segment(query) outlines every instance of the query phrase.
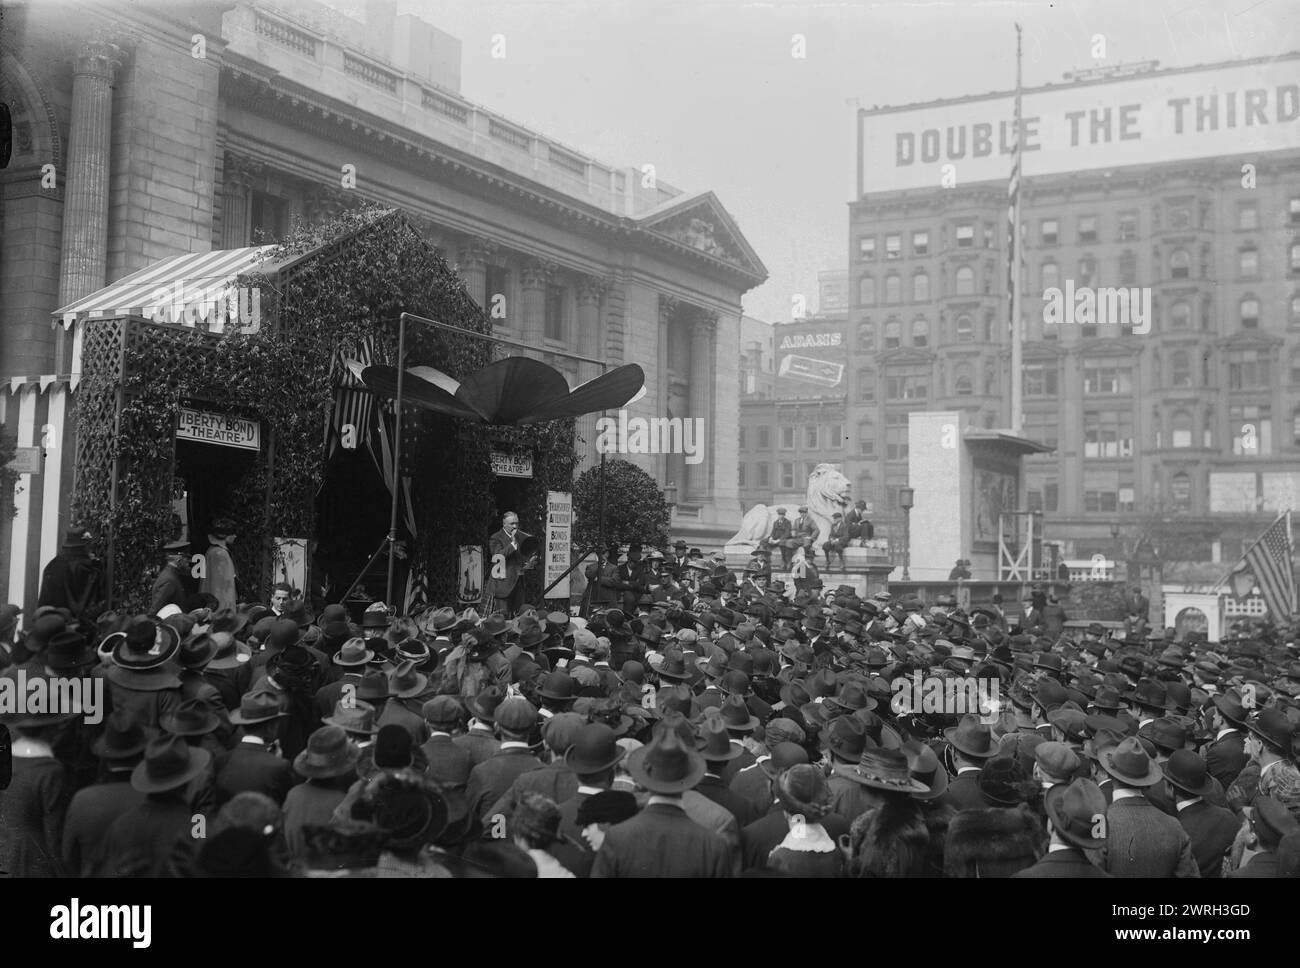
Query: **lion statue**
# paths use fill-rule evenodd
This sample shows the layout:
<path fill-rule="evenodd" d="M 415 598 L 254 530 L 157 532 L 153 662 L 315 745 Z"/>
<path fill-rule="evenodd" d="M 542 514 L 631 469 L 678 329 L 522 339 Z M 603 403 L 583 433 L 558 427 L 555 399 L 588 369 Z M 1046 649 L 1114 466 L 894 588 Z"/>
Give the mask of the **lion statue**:
<path fill-rule="evenodd" d="M 816 466 L 810 475 L 804 504 L 809 508 L 809 514 L 818 526 L 820 536 L 817 543 L 824 541 L 829 533 L 833 514 L 846 511 L 849 506 L 851 482 L 831 464 L 821 463 Z M 734 545 L 736 552 L 749 552 L 770 533 L 777 516 L 776 508 L 758 503 L 743 516 L 740 530 L 725 544 L 729 553 Z M 797 516 L 794 508 L 789 508 L 787 516 L 793 521 Z"/>

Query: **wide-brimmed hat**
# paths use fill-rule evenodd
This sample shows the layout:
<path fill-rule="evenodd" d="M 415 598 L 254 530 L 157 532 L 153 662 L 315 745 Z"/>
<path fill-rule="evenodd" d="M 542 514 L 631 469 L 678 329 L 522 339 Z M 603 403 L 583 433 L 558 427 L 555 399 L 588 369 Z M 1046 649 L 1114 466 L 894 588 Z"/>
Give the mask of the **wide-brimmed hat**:
<path fill-rule="evenodd" d="M 359 636 L 351 638 L 344 642 L 332 660 L 334 664 L 345 667 L 364 666 L 373 660 L 375 656 L 374 651 L 368 648 L 365 639 Z"/>
<path fill-rule="evenodd" d="M 1161 765 L 1165 778 L 1177 789 L 1192 796 L 1204 797 L 1213 794 L 1215 787 L 1214 779 L 1209 774 L 1205 760 L 1192 750 L 1180 749 L 1173 752 L 1167 761 Z"/>
<path fill-rule="evenodd" d="M 916 739 L 910 739 L 902 744 L 902 750 L 908 759 L 908 769 L 912 778 L 925 786 L 925 791 L 912 793 L 912 798 L 919 800 L 933 800 L 943 795 L 949 787 L 949 776 L 933 749 L 928 745 Z"/>
<path fill-rule="evenodd" d="M 887 750 L 878 748 L 865 748 L 857 764 L 836 764 L 833 768 L 835 774 L 869 787 L 894 792 L 913 794 L 927 793 L 929 788 L 910 774 L 907 754 L 900 750 Z"/>
<path fill-rule="evenodd" d="M 408 659 L 399 663 L 388 675 L 388 690 L 390 695 L 399 698 L 410 698 L 419 695 L 427 689 L 428 683 L 428 677 L 417 670 L 415 662 Z"/>
<path fill-rule="evenodd" d="M 357 699 L 346 705 L 341 701 L 336 702 L 333 714 L 322 719 L 322 724 L 342 727 L 346 732 L 364 735 L 373 735 L 378 733 L 379 729 L 375 722 L 375 707 L 367 701 Z"/>
<path fill-rule="evenodd" d="M 115 643 L 112 654 L 113 662 L 121 668 L 138 671 L 144 671 L 160 667 L 173 657 L 179 647 L 180 637 L 176 629 L 169 625 L 155 622 L 149 619 L 140 619 L 128 628 Z"/>
<path fill-rule="evenodd" d="M 1105 772 L 1122 784 L 1133 787 L 1146 787 L 1155 785 L 1164 779 L 1164 774 L 1136 737 L 1127 737 L 1114 747 L 1101 750 L 1098 755 L 1098 761 Z"/>
<path fill-rule="evenodd" d="M 195 736 L 206 735 L 216 730 L 221 724 L 220 718 L 211 704 L 203 699 L 196 698 L 183 701 L 175 710 L 160 717 L 159 722 L 161 729 L 167 733 L 180 736 Z"/>
<path fill-rule="evenodd" d="M 433 842 L 447 826 L 449 814 L 447 801 L 438 782 L 412 770 L 389 771 L 381 770 L 372 776 L 362 789 L 352 810 L 353 817 L 371 822 L 385 833 L 385 844 L 389 849 L 407 850 Z"/>
<path fill-rule="evenodd" d="M 371 607 L 363 613 L 361 625 L 363 630 L 370 630 L 387 629 L 391 623 L 391 619 L 386 609 Z"/>
<path fill-rule="evenodd" d="M 826 749 L 835 757 L 842 761 L 852 763 L 860 758 L 869 741 L 864 724 L 854 716 L 844 716 L 833 719 L 824 731 Z"/>
<path fill-rule="evenodd" d="M 96 664 L 98 657 L 95 650 L 90 647 L 84 635 L 77 631 L 65 628 L 52 636 L 46 647 L 44 655 L 44 665 L 54 671 L 73 671 L 87 668 Z"/>
<path fill-rule="evenodd" d="M 1298 728 L 1280 707 L 1269 707 L 1252 716 L 1246 724 L 1246 728 L 1272 748 L 1290 755 L 1292 738 Z"/>
<path fill-rule="evenodd" d="M 627 771 L 638 785 L 652 793 L 667 794 L 679 794 L 694 788 L 706 772 L 706 762 L 694 748 L 685 744 L 674 729 L 661 727 L 650 742 L 632 752 L 627 758 Z"/>
<path fill-rule="evenodd" d="M 495 612 L 488 616 L 479 623 L 479 628 L 488 634 L 498 639 L 505 635 L 509 629 L 503 613 Z"/>
<path fill-rule="evenodd" d="M 721 717 L 715 713 L 709 712 L 705 717 L 700 727 L 700 741 L 697 748 L 707 762 L 720 762 L 733 760 L 746 752 L 741 744 L 732 740 Z"/>
<path fill-rule="evenodd" d="M 743 732 L 752 732 L 759 724 L 759 719 L 751 714 L 744 700 L 740 695 L 733 694 L 725 697 L 720 708 L 722 721 L 728 730 Z"/>
<path fill-rule="evenodd" d="M 281 708 L 280 695 L 273 690 L 265 688 L 257 688 L 241 696 L 240 708 L 230 713 L 230 721 L 237 725 L 250 725 L 269 721 L 287 715 Z"/>
<path fill-rule="evenodd" d="M 466 702 L 472 715 L 478 720 L 488 723 L 494 723 L 497 709 L 505 699 L 505 691 L 499 686 L 494 684 L 486 687 L 476 696 Z"/>
<path fill-rule="evenodd" d="M 146 748 L 149 738 L 143 727 L 135 718 L 127 708 L 117 708 L 106 719 L 104 732 L 91 743 L 91 751 L 102 760 L 111 761 L 130 759 L 138 755 Z"/>
<path fill-rule="evenodd" d="M 144 759 L 132 771 L 130 782 L 134 789 L 145 794 L 166 792 L 184 786 L 204 771 L 211 760 L 210 753 L 200 747 L 191 747 L 181 736 L 165 735 L 151 740 L 146 746 Z"/>
<path fill-rule="evenodd" d="M 577 695 L 572 677 L 562 670 L 556 670 L 547 675 L 538 691 L 539 696 L 553 701 L 560 702 L 574 699 Z"/>
<path fill-rule="evenodd" d="M 177 654 L 177 661 L 182 669 L 191 670 L 200 670 L 206 667 L 215 655 L 218 648 L 210 633 L 202 632 L 196 635 L 190 635 L 183 640 Z"/>
<path fill-rule="evenodd" d="M 963 716 L 958 725 L 944 730 L 944 738 L 961 754 L 974 759 L 988 759 L 997 755 L 1000 750 L 999 745 L 993 741 L 989 725 L 980 722 L 979 716 L 968 714 Z"/>
<path fill-rule="evenodd" d="M 252 651 L 249 646 L 235 639 L 233 634 L 226 632 L 214 632 L 209 633 L 214 645 L 214 655 L 207 665 L 208 670 L 227 670 L 237 668 L 251 660 Z"/>
<path fill-rule="evenodd" d="M 572 744 L 564 755 L 564 762 L 577 774 L 585 775 L 599 773 L 612 768 L 624 758 L 624 751 L 617 744 L 617 738 L 613 729 L 604 723 L 594 722 L 582 726 Z"/>
<path fill-rule="evenodd" d="M 314 731 L 308 739 L 307 747 L 294 758 L 293 765 L 296 772 L 307 778 L 325 778 L 345 775 L 355 769 L 360 756 L 360 751 L 356 744 L 349 739 L 347 733 L 341 726 L 325 725 Z"/>
<path fill-rule="evenodd" d="M 1057 784 L 1046 793 L 1044 805 L 1046 814 L 1058 836 L 1063 840 L 1077 847 L 1090 849 L 1102 846 L 1107 837 L 1096 835 L 1105 829 L 1103 825 L 1097 823 L 1097 819 L 1105 815 L 1107 806 L 1105 796 L 1094 781 L 1082 777 L 1068 784 Z"/>

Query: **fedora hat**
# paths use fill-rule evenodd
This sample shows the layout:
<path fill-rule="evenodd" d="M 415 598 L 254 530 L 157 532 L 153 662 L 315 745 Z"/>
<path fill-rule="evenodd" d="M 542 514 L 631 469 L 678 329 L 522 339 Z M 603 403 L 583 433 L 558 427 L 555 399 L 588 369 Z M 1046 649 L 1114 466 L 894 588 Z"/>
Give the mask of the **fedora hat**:
<path fill-rule="evenodd" d="M 310 778 L 325 778 L 341 776 L 354 770 L 360 756 L 360 751 L 356 744 L 349 739 L 347 733 L 341 726 L 326 725 L 317 729 L 310 735 L 306 748 L 296 756 L 293 762 L 294 769 L 299 775 Z"/>
<path fill-rule="evenodd" d="M 759 767 L 768 778 L 775 780 L 786 770 L 795 765 L 809 763 L 808 752 L 798 743 L 786 741 L 775 744 L 771 749 L 771 755 L 759 761 Z"/>
<path fill-rule="evenodd" d="M 217 647 L 210 633 L 203 632 L 188 637 L 181 643 L 177 656 L 178 663 L 182 669 L 191 670 L 201 670 L 208 665 L 216 653 Z"/>
<path fill-rule="evenodd" d="M 133 789 L 146 794 L 166 792 L 184 786 L 204 771 L 211 759 L 207 750 L 197 747 L 191 747 L 182 737 L 174 735 L 164 735 L 151 740 L 146 746 L 144 759 L 132 771 L 130 782 Z"/>
<path fill-rule="evenodd" d="M 114 646 L 112 656 L 114 664 L 124 669 L 142 671 L 158 668 L 174 656 L 179 646 L 180 635 L 172 626 L 147 619 L 141 619 L 128 628 Z"/>
<path fill-rule="evenodd" d="M 544 698 L 559 702 L 571 700 L 576 697 L 575 685 L 571 676 L 562 670 L 557 670 L 550 673 L 545 677 L 537 694 Z"/>
<path fill-rule="evenodd" d="M 705 759 L 690 745 L 686 745 L 674 728 L 661 728 L 649 743 L 633 751 L 627 758 L 627 771 L 638 785 L 652 793 L 674 795 L 695 788 L 706 771 Z"/>
<path fill-rule="evenodd" d="M 951 746 L 967 757 L 975 759 L 988 759 L 998 754 L 999 746 L 993 741 L 989 725 L 980 722 L 979 717 L 973 714 L 967 714 L 962 717 L 957 726 L 944 730 L 944 736 Z"/>
<path fill-rule="evenodd" d="M 509 629 L 503 613 L 495 612 L 484 619 L 479 624 L 479 628 L 483 631 L 495 638 L 500 638 L 504 636 Z"/>
<path fill-rule="evenodd" d="M 428 683 L 428 677 L 417 670 L 415 662 L 408 659 L 397 664 L 388 675 L 388 689 L 389 695 L 399 698 L 410 698 L 419 695 L 427 689 Z"/>
<path fill-rule="evenodd" d="M 1127 696 L 1130 701 L 1144 708 L 1163 712 L 1168 706 L 1167 690 L 1161 681 L 1149 678 L 1141 678 Z"/>
<path fill-rule="evenodd" d="M 505 691 L 498 685 L 493 684 L 486 687 L 476 696 L 469 700 L 467 704 L 472 715 L 481 722 L 494 723 L 497 709 L 505 699 Z"/>
<path fill-rule="evenodd" d="M 54 671 L 70 671 L 82 669 L 95 665 L 98 660 L 95 650 L 89 647 L 85 637 L 79 632 L 66 628 L 52 635 L 46 647 L 44 657 L 44 665 Z"/>
<path fill-rule="evenodd" d="M 375 722 L 375 708 L 371 703 L 358 699 L 346 706 L 341 700 L 336 702 L 333 715 L 322 719 L 322 724 L 342 727 L 348 733 L 367 735 L 376 735 L 379 730 Z"/>
<path fill-rule="evenodd" d="M 386 608 L 371 606 L 363 613 L 361 625 L 363 630 L 387 629 L 391 623 Z"/>
<path fill-rule="evenodd" d="M 1238 727 L 1245 728 L 1248 722 L 1250 713 L 1244 706 L 1240 691 L 1234 687 L 1222 693 L 1213 697 L 1212 702 L 1224 720 Z"/>
<path fill-rule="evenodd" d="M 1296 725 L 1280 707 L 1270 707 L 1251 717 L 1246 725 L 1248 730 L 1270 747 L 1290 755 L 1292 738 L 1297 729 Z"/>
<path fill-rule="evenodd" d="M 759 719 L 751 714 L 744 700 L 740 695 L 734 694 L 728 696 L 721 702 L 721 719 L 728 730 L 740 732 L 752 732 L 759 724 Z"/>
<path fill-rule="evenodd" d="M 624 750 L 617 745 L 617 738 L 613 729 L 604 723 L 594 722 L 582 725 L 573 743 L 564 755 L 564 761 L 575 774 L 586 775 L 599 773 L 612 768 L 622 760 L 625 754 Z"/>
<path fill-rule="evenodd" d="M 853 715 L 832 719 L 825 731 L 825 747 L 836 759 L 851 763 L 857 761 L 865 750 L 868 742 L 865 725 Z"/>
<path fill-rule="evenodd" d="M 1096 823 L 1097 818 L 1105 815 L 1107 806 L 1105 797 L 1098 785 L 1090 779 L 1080 778 L 1067 785 L 1059 783 L 1046 793 L 1044 805 L 1046 814 L 1058 836 L 1073 846 L 1085 849 L 1093 849 L 1104 845 L 1107 838 L 1095 836 L 1098 831 L 1105 828 Z"/>
<path fill-rule="evenodd" d="M 381 699 L 386 699 L 389 695 L 388 679 L 384 672 L 376 668 L 372 668 L 365 671 L 356 687 L 356 698 L 371 701 Z"/>
<path fill-rule="evenodd" d="M 701 736 L 698 749 L 707 762 L 730 761 L 742 755 L 745 750 L 741 744 L 732 740 L 725 724 L 720 716 L 711 712 L 705 716 L 701 727 Z"/>
<path fill-rule="evenodd" d="M 221 724 L 220 718 L 210 703 L 203 699 L 196 698 L 183 701 L 174 711 L 159 718 L 159 725 L 164 732 L 179 736 L 197 736 L 206 735 L 216 730 Z"/>
<path fill-rule="evenodd" d="M 687 665 L 684 655 L 679 649 L 665 649 L 660 656 L 657 665 L 652 657 L 650 665 L 662 680 L 677 682 L 684 682 L 694 678 Z"/>
<path fill-rule="evenodd" d="M 1214 792 L 1215 782 L 1208 772 L 1205 760 L 1192 750 L 1179 749 L 1174 751 L 1161 767 L 1165 777 L 1176 789 L 1192 796 L 1207 797 Z"/>
<path fill-rule="evenodd" d="M 117 708 L 110 714 L 105 724 L 104 732 L 91 743 L 91 751 L 102 760 L 113 761 L 133 758 L 145 749 L 149 738 L 142 726 L 126 708 Z"/>
<path fill-rule="evenodd" d="M 1103 770 L 1120 783 L 1132 787 L 1147 787 L 1155 785 L 1163 780 L 1164 775 L 1136 737 L 1126 737 L 1116 747 L 1100 750 L 1098 760 Z"/>
<path fill-rule="evenodd" d="M 832 768 L 835 774 L 868 787 L 887 791 L 912 794 L 927 793 L 929 788 L 910 774 L 908 756 L 902 750 L 888 750 L 877 748 L 868 748 L 863 751 L 857 764 L 837 764 Z"/>
<path fill-rule="evenodd" d="M 266 688 L 257 688 L 241 696 L 240 708 L 230 713 L 230 721 L 237 725 L 250 725 L 269 721 L 287 715 L 281 708 L 279 693 Z"/>
<path fill-rule="evenodd" d="M 916 739 L 909 739 L 902 745 L 902 749 L 908 760 L 908 769 L 912 778 L 927 787 L 925 792 L 914 792 L 911 797 L 920 800 L 933 800 L 943 795 L 948 788 L 949 776 L 933 749 L 928 745 Z"/>
<path fill-rule="evenodd" d="M 430 612 L 424 620 L 428 627 L 436 633 L 449 631 L 457 625 L 457 618 L 453 609 L 449 606 L 444 606 Z"/>

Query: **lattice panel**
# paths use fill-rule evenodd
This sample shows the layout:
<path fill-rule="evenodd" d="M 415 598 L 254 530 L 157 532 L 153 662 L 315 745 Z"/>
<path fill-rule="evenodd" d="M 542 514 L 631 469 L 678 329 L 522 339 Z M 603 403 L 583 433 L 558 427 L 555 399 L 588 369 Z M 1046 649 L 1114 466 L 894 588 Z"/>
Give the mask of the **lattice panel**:
<path fill-rule="evenodd" d="M 108 521 L 112 500 L 112 467 L 117 454 L 116 426 L 117 412 L 117 395 L 123 336 L 127 323 L 122 319 L 91 319 L 76 324 L 83 327 L 82 346 L 82 375 L 76 395 L 76 441 L 74 515 L 80 521 L 98 524 Z M 92 529 L 96 534 L 97 551 L 102 555 L 107 538 L 101 526 Z"/>

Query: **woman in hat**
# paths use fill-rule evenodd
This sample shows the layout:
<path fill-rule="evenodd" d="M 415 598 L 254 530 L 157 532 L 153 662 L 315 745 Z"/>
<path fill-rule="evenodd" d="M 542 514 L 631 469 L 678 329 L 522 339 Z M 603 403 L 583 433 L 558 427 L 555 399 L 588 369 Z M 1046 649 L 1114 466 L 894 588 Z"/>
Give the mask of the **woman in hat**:
<path fill-rule="evenodd" d="M 536 864 L 538 878 L 574 878 L 575 874 L 569 870 L 550 852 L 560 841 L 558 832 L 561 816 L 557 806 L 551 799 L 537 793 L 526 793 L 520 799 L 510 816 L 509 828 L 516 846 L 527 852 Z"/>
<path fill-rule="evenodd" d="M 811 877 L 836 877 L 845 875 L 846 863 L 842 851 L 822 826 L 822 822 L 830 812 L 831 797 L 826 778 L 820 769 L 808 764 L 796 764 L 781 774 L 776 786 L 776 794 L 789 826 L 789 833 L 769 854 L 767 864 L 769 868 L 792 876 Z"/>
<path fill-rule="evenodd" d="M 293 761 L 294 771 L 306 780 L 292 788 L 286 796 L 283 809 L 285 838 L 291 856 L 300 861 L 306 858 L 306 845 L 302 831 L 307 824 L 327 824 L 356 778 L 356 767 L 361 752 L 341 726 L 325 725 L 313 732 L 306 747 Z"/>
<path fill-rule="evenodd" d="M 451 872 L 442 855 L 432 844 L 447 825 L 448 808 L 439 786 L 426 777 L 411 771 L 389 772 L 383 771 L 374 775 L 366 784 L 351 810 L 351 819 L 373 825 L 381 835 L 383 846 L 374 874 L 379 878 L 452 877 Z"/>
<path fill-rule="evenodd" d="M 918 802 L 912 795 L 929 791 L 926 784 L 912 776 L 907 755 L 901 750 L 866 748 L 855 767 L 836 767 L 836 773 L 862 786 L 874 802 L 854 820 L 849 837 L 849 873 L 859 877 L 918 877 L 924 873 L 929 834 Z"/>

